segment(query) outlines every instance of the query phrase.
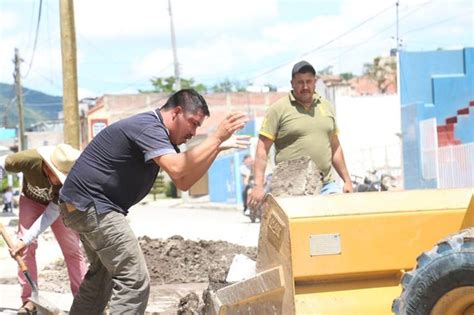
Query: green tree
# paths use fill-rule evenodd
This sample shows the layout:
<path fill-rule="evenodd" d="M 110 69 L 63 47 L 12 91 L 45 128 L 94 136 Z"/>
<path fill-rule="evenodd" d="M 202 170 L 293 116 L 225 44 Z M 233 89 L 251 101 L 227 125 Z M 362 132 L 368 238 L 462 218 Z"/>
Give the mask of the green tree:
<path fill-rule="evenodd" d="M 225 93 L 232 92 L 233 85 L 229 79 L 225 79 L 225 80 L 216 84 L 211 88 L 213 92 L 218 93 Z"/>
<path fill-rule="evenodd" d="M 366 75 L 371 76 L 371 75 L 374 71 L 374 64 L 370 63 L 364 63 L 363 66 L 363 74 Z"/>
<path fill-rule="evenodd" d="M 5 176 L 0 182 L 0 193 L 9 186 L 8 183 L 8 178 L 6 174 Z M 19 180 L 18 175 L 14 173 L 9 173 L 12 174 L 13 174 L 13 188 L 18 188 L 20 183 Z M 1 198 L 1 193 L 0 196 Z"/>
<path fill-rule="evenodd" d="M 177 189 L 173 181 L 170 181 L 166 183 L 166 187 L 165 194 L 167 197 L 176 198 L 178 197 L 177 190 Z"/>
<path fill-rule="evenodd" d="M 234 81 L 234 91 L 237 92 L 245 92 L 246 90 L 246 86 L 247 88 L 248 84 L 237 81 Z"/>
<path fill-rule="evenodd" d="M 321 75 L 319 76 L 326 75 L 332 75 L 333 73 L 333 65 L 332 67 L 331 65 L 326 67 L 321 70 L 317 71 L 317 75 Z"/>
<path fill-rule="evenodd" d="M 388 86 L 387 82 L 396 82 L 396 74 L 397 70 L 396 59 L 395 57 L 376 57 L 373 63 L 365 63 L 363 66 L 363 73 L 377 82 L 378 87 L 381 92 L 384 93 Z"/>
<path fill-rule="evenodd" d="M 268 87 L 269 91 L 271 92 L 275 92 L 277 91 L 277 87 L 274 85 L 270 84 L 266 84 L 263 86 Z"/>
<path fill-rule="evenodd" d="M 157 195 L 164 194 L 165 194 L 166 190 L 163 174 L 159 174 L 156 179 L 150 192 L 152 194 L 155 202 L 156 200 Z"/>
<path fill-rule="evenodd" d="M 171 93 L 176 92 L 175 87 L 176 79 L 173 75 L 169 77 L 155 77 L 150 80 L 153 86 L 153 90 L 140 90 L 140 93 Z M 180 82 L 182 89 L 187 89 L 191 88 L 195 90 L 200 93 L 205 93 L 207 90 L 206 86 L 202 84 L 196 84 L 193 79 L 187 79 L 181 78 Z"/>
<path fill-rule="evenodd" d="M 223 93 L 238 92 L 242 92 L 246 90 L 246 88 L 247 84 L 239 82 L 240 81 L 230 81 L 229 79 L 225 79 L 225 80 L 214 85 L 211 89 L 214 93 Z"/>
<path fill-rule="evenodd" d="M 354 74 L 351 72 L 344 72 L 346 73 L 341 73 L 340 76 L 346 81 L 348 81 L 354 77 Z"/>

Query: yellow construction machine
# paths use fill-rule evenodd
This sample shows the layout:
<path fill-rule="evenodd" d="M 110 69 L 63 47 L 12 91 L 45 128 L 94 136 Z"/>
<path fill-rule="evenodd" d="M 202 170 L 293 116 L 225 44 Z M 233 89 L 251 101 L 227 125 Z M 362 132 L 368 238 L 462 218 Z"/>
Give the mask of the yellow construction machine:
<path fill-rule="evenodd" d="M 474 314 L 474 188 L 466 189 L 441 189 L 345 194 L 322 196 L 277 197 L 266 195 L 260 232 L 255 276 L 228 286 L 211 293 L 211 314 L 334 314 L 367 315 L 398 314 L 435 315 Z"/>

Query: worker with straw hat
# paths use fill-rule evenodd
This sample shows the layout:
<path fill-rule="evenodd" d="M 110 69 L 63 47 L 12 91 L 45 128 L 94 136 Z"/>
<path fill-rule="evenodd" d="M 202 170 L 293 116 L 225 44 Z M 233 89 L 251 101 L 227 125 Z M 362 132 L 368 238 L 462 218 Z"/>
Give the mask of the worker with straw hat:
<path fill-rule="evenodd" d="M 76 294 L 87 270 L 86 259 L 80 244 L 80 240 L 78 234 L 65 226 L 59 216 L 58 200 L 59 190 L 62 186 L 69 171 L 79 155 L 79 151 L 66 144 L 60 144 L 56 146 L 45 146 L 8 155 L 0 160 L 0 179 L 5 171 L 18 173 L 23 172 L 23 185 L 19 205 L 19 211 L 18 240 L 10 252 L 12 256 L 21 255 L 31 273 L 33 281 L 37 282 L 38 275 L 36 262 L 37 236 L 50 226 L 63 253 L 69 276 L 72 293 Z M 18 313 L 31 314 L 35 312 L 35 305 L 27 300 L 33 291 L 21 271 L 18 275 L 21 288 L 21 297 L 23 304 Z"/>

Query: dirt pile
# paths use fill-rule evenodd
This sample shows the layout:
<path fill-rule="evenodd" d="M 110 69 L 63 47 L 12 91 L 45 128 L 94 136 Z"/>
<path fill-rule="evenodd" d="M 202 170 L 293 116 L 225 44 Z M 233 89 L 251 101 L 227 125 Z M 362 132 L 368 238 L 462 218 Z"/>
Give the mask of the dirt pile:
<path fill-rule="evenodd" d="M 39 272 L 39 286 L 40 290 L 56 292 L 60 293 L 64 293 L 71 292 L 70 288 L 70 284 L 66 266 L 64 261 L 62 258 L 47 266 Z"/>
<path fill-rule="evenodd" d="M 242 246 L 223 241 L 211 241 L 201 240 L 197 241 L 187 240 L 180 236 L 174 236 L 167 239 L 152 239 L 146 236 L 139 238 L 139 242 L 145 257 L 151 280 L 152 285 L 156 285 L 178 283 L 208 283 L 211 276 L 211 284 L 213 279 L 217 275 L 226 275 L 233 258 L 237 254 L 243 254 L 254 260 L 256 259 L 256 248 Z M 41 290 L 63 293 L 70 292 L 69 281 L 66 267 L 62 258 L 54 263 L 49 265 L 39 272 L 39 285 Z M 1 279 L 0 283 L 17 283 L 17 279 Z"/>
<path fill-rule="evenodd" d="M 199 282 L 208 282 L 210 274 L 222 273 L 226 274 L 236 254 L 243 254 L 255 260 L 256 258 L 256 248 L 242 246 L 222 241 L 209 241 L 201 240 L 197 241 L 185 240 L 180 236 L 174 236 L 165 240 L 143 237 L 138 240 L 140 244 L 146 260 L 149 271 L 152 284 L 182 283 Z"/>
<path fill-rule="evenodd" d="M 257 248 L 242 246 L 223 241 L 187 240 L 180 236 L 174 236 L 167 239 L 152 239 L 146 236 L 138 239 L 145 257 L 151 280 L 151 289 L 148 307 L 155 313 L 188 315 L 202 313 L 206 309 L 201 296 L 206 297 L 210 290 L 214 291 L 226 285 L 225 279 L 235 254 L 244 254 L 255 261 Z M 61 258 L 39 271 L 39 290 L 62 293 L 70 293 L 70 286 L 65 261 Z M 0 278 L 0 284 L 17 284 L 17 278 L 4 278 Z"/>

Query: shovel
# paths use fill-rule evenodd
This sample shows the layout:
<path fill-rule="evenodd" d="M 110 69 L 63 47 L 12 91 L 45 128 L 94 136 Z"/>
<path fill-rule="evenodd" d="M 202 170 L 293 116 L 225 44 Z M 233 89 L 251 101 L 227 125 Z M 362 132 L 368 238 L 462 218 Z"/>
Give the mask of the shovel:
<path fill-rule="evenodd" d="M 55 315 L 66 314 L 56 306 L 44 298 L 39 295 L 38 286 L 33 280 L 30 274 L 26 265 L 20 255 L 16 255 L 15 258 L 20 268 L 32 289 L 32 294 L 29 299 L 32 303 L 36 305 L 41 314 L 48 315 Z M 14 245 L 10 237 L 2 223 L 0 223 L 0 233 L 10 249 L 14 248 Z"/>

